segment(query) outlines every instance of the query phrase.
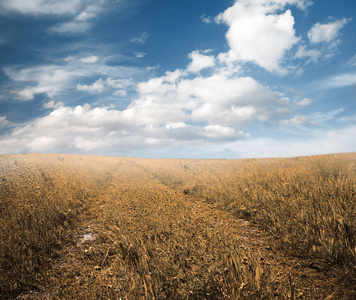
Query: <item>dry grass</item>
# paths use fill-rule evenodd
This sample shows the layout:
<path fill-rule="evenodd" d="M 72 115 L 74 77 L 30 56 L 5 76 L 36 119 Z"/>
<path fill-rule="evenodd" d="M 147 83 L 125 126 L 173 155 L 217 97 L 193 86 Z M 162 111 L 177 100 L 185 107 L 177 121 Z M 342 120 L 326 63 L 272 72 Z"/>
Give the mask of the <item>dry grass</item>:
<path fill-rule="evenodd" d="M 68 230 L 81 212 L 89 206 L 92 198 L 100 189 L 102 182 L 106 182 L 105 173 L 111 170 L 110 164 L 90 158 L 84 160 L 79 157 L 40 155 L 26 155 L 24 156 L 2 156 L 0 160 L 0 216 L 1 220 L 0 229 L 0 260 L 1 264 L 0 281 L 0 294 L 15 291 L 25 284 L 31 283 L 35 273 L 54 256 L 60 250 L 62 241 Z"/>
<path fill-rule="evenodd" d="M 295 251 L 300 255 L 319 258 L 333 266 L 339 267 L 339 273 L 346 278 L 356 278 L 356 154 L 340 154 L 286 159 L 267 159 L 207 161 L 180 160 L 173 169 L 171 162 L 167 162 L 161 169 L 157 169 L 157 174 L 166 184 L 177 189 L 183 189 L 186 193 L 203 199 L 210 203 L 214 203 L 231 212 L 236 216 L 250 219 L 266 228 L 280 239 L 284 246 Z"/>
<path fill-rule="evenodd" d="M 230 211 L 237 217 L 247 218 L 263 226 L 280 239 L 280 245 L 300 255 L 321 259 L 345 278 L 354 278 L 356 261 L 356 201 L 355 154 L 272 160 L 156 160 L 43 155 L 0 156 L 0 263 L 0 297 L 6 298 L 29 290 L 35 292 L 31 298 L 66 299 L 267 299 L 294 297 L 286 274 L 280 274 L 275 267 L 244 245 L 245 241 L 240 239 L 234 219 L 205 203 Z"/>

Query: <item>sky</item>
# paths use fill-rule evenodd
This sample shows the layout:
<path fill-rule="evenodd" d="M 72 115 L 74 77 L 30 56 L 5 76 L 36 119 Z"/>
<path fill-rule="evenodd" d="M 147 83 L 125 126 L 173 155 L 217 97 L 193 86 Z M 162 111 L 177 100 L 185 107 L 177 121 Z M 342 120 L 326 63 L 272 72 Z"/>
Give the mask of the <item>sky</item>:
<path fill-rule="evenodd" d="M 154 0 L 0 0 L 0 154 L 37 153 L 52 153 L 161 158 L 230 158 L 285 157 L 356 151 L 356 0 L 350 0 Z"/>

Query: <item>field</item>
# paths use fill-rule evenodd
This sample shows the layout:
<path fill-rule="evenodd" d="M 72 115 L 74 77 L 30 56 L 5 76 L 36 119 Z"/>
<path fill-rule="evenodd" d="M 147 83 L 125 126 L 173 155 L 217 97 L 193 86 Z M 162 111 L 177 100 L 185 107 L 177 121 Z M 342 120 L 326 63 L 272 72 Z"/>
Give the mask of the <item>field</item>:
<path fill-rule="evenodd" d="M 204 160 L 169 159 L 162 160 L 65 155 L 45 155 L 37 154 L 0 156 L 0 299 L 329 299 L 356 299 L 356 153 L 284 159 Z"/>

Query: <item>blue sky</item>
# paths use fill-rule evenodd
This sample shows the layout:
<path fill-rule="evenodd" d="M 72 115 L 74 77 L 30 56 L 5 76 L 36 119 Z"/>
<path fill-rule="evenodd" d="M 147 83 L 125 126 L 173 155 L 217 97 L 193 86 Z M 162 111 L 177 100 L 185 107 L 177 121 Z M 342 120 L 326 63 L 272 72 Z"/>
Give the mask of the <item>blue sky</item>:
<path fill-rule="evenodd" d="M 0 153 L 59 153 L 141 157 L 230 158 L 294 156 L 356 151 L 356 0 L 221 0 L 217 1 L 195 0 L 168 1 L 164 0 L 1 0 L 0 5 Z"/>

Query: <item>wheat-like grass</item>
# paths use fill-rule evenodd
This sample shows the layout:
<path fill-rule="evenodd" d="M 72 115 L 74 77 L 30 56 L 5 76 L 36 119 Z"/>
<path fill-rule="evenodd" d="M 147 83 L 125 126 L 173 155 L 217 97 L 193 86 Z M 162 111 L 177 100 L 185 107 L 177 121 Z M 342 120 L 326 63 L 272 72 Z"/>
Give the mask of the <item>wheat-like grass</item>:
<path fill-rule="evenodd" d="M 278 277 L 279 272 L 249 249 L 228 224 L 234 221 L 217 222 L 223 218 L 216 209 L 208 210 L 204 202 L 261 225 L 279 239 L 280 246 L 298 255 L 321 260 L 345 279 L 356 278 L 356 198 L 355 154 L 335 155 L 284 159 L 226 160 L 154 160 L 55 155 L 17 155 L 0 157 L 0 296 L 4 299 L 27 289 L 45 289 L 52 285 L 50 299 L 190 299 L 271 299 L 277 297 L 294 297 L 297 290 L 291 277 Z M 93 223 L 87 239 L 79 236 L 77 225 Z"/>

